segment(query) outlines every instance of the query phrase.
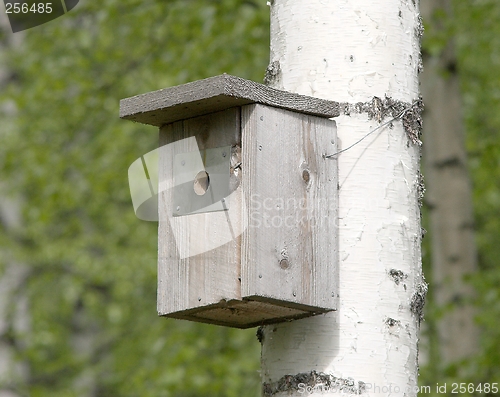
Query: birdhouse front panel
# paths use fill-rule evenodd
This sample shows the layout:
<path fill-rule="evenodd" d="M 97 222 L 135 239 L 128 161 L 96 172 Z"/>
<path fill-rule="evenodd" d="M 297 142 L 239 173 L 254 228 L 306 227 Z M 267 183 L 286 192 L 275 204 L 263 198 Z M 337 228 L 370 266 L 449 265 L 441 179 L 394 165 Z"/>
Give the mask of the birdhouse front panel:
<path fill-rule="evenodd" d="M 241 133 L 239 108 L 232 108 L 220 112 L 176 122 L 160 128 L 159 185 L 159 215 L 158 310 L 161 315 L 171 314 L 241 298 L 240 267 L 241 236 L 234 233 L 241 228 L 241 188 L 234 189 L 233 194 L 227 194 L 231 186 L 238 186 L 241 175 L 230 168 L 240 161 Z M 195 192 L 197 174 L 207 172 L 208 184 L 206 192 Z M 192 198 L 204 198 L 206 202 L 196 203 Z M 210 205 L 216 206 L 216 210 L 210 209 Z"/>
<path fill-rule="evenodd" d="M 258 104 L 242 106 L 242 153 L 242 183 L 249 225 L 243 235 L 242 262 L 242 294 L 243 298 L 274 302 L 279 305 L 313 311 L 319 309 L 324 310 L 336 308 L 337 275 L 337 190 L 337 160 L 332 161 L 324 156 L 336 152 L 337 148 L 335 123 L 329 119 Z"/>

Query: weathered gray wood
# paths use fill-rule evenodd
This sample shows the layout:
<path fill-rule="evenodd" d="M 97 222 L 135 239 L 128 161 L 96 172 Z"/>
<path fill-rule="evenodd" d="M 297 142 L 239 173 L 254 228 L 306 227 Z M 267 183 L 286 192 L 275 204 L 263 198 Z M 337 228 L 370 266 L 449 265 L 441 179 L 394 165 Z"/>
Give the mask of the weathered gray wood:
<path fill-rule="evenodd" d="M 274 89 L 261 84 L 234 76 L 224 74 L 213 77 L 124 99 L 120 101 L 120 117 L 129 120 L 160 127 L 166 124 L 181 120 L 211 113 L 233 107 L 254 103 L 259 103 L 303 113 L 325 117 L 335 117 L 339 115 L 339 103 L 296 94 Z"/>
<path fill-rule="evenodd" d="M 323 156 L 337 151 L 336 123 L 327 119 L 255 104 L 242 107 L 242 183 L 249 225 L 243 237 L 242 256 L 242 295 L 244 299 L 278 301 L 284 306 L 330 310 L 336 309 L 338 274 L 337 221 L 337 160 Z"/>
<path fill-rule="evenodd" d="M 239 157 L 239 152 L 236 148 L 241 145 L 240 128 L 240 108 L 232 108 L 222 112 L 169 124 L 160 130 L 159 198 L 158 273 L 158 313 L 162 315 L 241 298 L 240 285 L 240 237 L 232 238 L 231 232 L 228 228 L 228 216 L 230 215 L 233 229 L 237 229 L 241 216 L 240 191 L 236 190 L 232 196 L 228 211 L 195 214 L 174 218 L 173 197 L 174 178 L 173 171 L 173 160 L 176 154 L 223 146 L 235 146 L 234 155 Z M 214 248 L 214 239 L 226 232 L 230 238 L 226 244 Z M 234 172 L 231 177 L 233 185 L 238 185 L 237 176 Z M 202 254 L 190 256 L 193 252 Z"/>
<path fill-rule="evenodd" d="M 158 313 L 164 316 L 242 328 L 300 318 L 336 309 L 338 269 L 337 228 L 337 160 L 323 156 L 337 151 L 335 122 L 323 118 L 257 104 L 252 104 L 168 124 L 160 128 L 158 272 Z M 223 211 L 174 216 L 173 191 L 175 180 L 173 163 L 177 155 L 226 146 L 231 146 L 231 165 L 229 178 L 232 194 L 226 198 L 229 211 Z M 199 170 L 189 168 L 194 177 Z"/>
<path fill-rule="evenodd" d="M 336 123 L 326 119 L 260 105 L 249 105 L 242 108 L 233 108 L 217 113 L 176 122 L 160 129 L 159 215 L 158 313 L 170 317 L 242 328 L 309 316 L 336 308 L 337 264 L 336 229 L 337 203 L 336 160 L 322 157 L 336 151 Z M 172 190 L 174 183 L 173 160 L 177 154 L 223 146 L 233 146 L 234 164 L 242 163 L 237 170 L 231 169 L 231 185 L 234 192 L 229 202 L 229 212 L 202 213 L 173 218 Z M 212 237 L 231 232 L 226 243 L 211 249 Z M 254 224 L 268 219 L 269 224 Z M 243 235 L 236 235 L 245 228 Z M 228 218 L 231 225 L 228 231 Z"/>

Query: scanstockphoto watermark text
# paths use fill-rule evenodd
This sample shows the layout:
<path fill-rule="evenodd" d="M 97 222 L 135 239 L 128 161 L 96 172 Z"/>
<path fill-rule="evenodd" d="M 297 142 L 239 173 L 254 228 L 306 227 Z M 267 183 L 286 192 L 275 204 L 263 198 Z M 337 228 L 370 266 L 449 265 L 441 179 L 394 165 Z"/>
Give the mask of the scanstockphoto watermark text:
<path fill-rule="evenodd" d="M 464 382 L 458 383 L 437 383 L 433 386 L 427 385 L 408 387 L 402 387 L 394 384 L 384 385 L 380 385 L 368 383 L 362 383 L 361 387 L 349 386 L 342 383 L 334 383 L 330 384 L 317 384 L 313 386 L 307 385 L 304 383 L 298 383 L 298 392 L 303 395 L 322 394 L 340 394 L 343 396 L 351 396 L 379 394 L 389 395 L 393 393 L 397 395 L 404 395 L 405 393 L 424 394 L 429 394 L 433 393 L 440 394 L 455 394 L 460 395 L 476 393 L 482 394 L 486 394 L 490 393 L 497 394 L 499 390 L 499 383 L 468 383 Z"/>
<path fill-rule="evenodd" d="M 249 227 L 258 228 L 295 228 L 303 226 L 318 227 L 329 225 L 338 226 L 336 217 L 331 216 L 337 212 L 337 204 L 335 200 L 328 200 L 327 198 L 313 199 L 299 198 L 267 197 L 257 194 L 252 194 L 248 203 L 249 217 Z"/>

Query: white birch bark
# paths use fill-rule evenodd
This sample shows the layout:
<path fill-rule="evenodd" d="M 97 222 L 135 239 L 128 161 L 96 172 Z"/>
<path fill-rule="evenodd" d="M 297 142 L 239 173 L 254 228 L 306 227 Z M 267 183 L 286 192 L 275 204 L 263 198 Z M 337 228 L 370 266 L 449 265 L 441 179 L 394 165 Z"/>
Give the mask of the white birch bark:
<path fill-rule="evenodd" d="M 262 335 L 262 379 L 264 396 L 280 396 L 325 395 L 318 386 L 315 390 L 299 387 L 299 383 L 324 384 L 326 379 L 337 382 L 343 390 L 370 396 L 415 396 L 417 381 L 417 346 L 420 315 L 426 288 L 421 271 L 420 245 L 421 241 L 420 215 L 418 199 L 420 149 L 399 119 L 373 132 L 370 136 L 338 156 L 339 168 L 339 252 L 331 254 L 339 256 L 339 310 L 325 315 L 264 327 Z M 347 112 L 337 118 L 339 150 L 347 148 L 392 118 L 376 111 L 387 96 L 408 108 L 419 97 L 418 74 L 420 66 L 420 48 L 421 23 L 416 2 L 411 0 L 309 0 L 276 0 L 271 2 L 271 63 L 265 80 L 275 88 L 345 103 Z M 366 111 L 356 112 L 356 103 L 373 110 L 372 119 Z M 338 388 L 329 393 L 339 393 Z"/>

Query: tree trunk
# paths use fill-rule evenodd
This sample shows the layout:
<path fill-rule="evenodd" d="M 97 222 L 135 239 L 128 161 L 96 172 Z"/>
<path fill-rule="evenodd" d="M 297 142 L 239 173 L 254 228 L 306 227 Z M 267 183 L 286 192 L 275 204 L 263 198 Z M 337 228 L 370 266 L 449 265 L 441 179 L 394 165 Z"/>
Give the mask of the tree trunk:
<path fill-rule="evenodd" d="M 478 329 L 474 322 L 474 310 L 470 302 L 472 295 L 472 288 L 464 282 L 464 276 L 473 273 L 477 268 L 476 250 L 474 238 L 471 184 L 468 177 L 459 84 L 453 42 L 451 39 L 438 55 L 425 55 L 425 68 L 422 77 L 422 92 L 426 105 L 424 129 L 425 142 L 424 149 L 424 168 L 427 186 L 426 203 L 429 207 L 430 221 L 432 280 L 435 287 L 433 297 L 438 308 L 445 310 L 445 314 L 437 321 L 437 344 L 441 363 L 446 365 L 474 354 L 478 347 Z M 434 30 L 444 29 L 433 16 L 436 11 L 443 10 L 451 19 L 452 9 L 451 0 L 423 0 L 422 10 L 425 21 L 431 22 Z M 452 309 L 446 309 L 450 304 Z"/>
<path fill-rule="evenodd" d="M 427 287 L 422 277 L 420 248 L 421 238 L 419 197 L 422 192 L 419 170 L 420 146 L 419 136 L 421 103 L 418 99 L 418 73 L 420 66 L 420 39 L 422 28 L 415 0 L 368 0 L 355 2 L 344 0 L 271 0 L 271 62 L 267 71 L 266 82 L 276 88 L 341 102 L 345 113 L 336 119 L 340 154 L 329 157 L 324 161 L 339 161 L 339 248 L 331 255 L 339 257 L 339 310 L 328 314 L 282 324 L 267 326 L 262 329 L 262 376 L 264 396 L 298 396 L 324 393 L 325 388 L 372 395 L 416 395 L 418 330 Z"/>

